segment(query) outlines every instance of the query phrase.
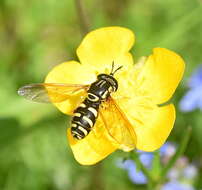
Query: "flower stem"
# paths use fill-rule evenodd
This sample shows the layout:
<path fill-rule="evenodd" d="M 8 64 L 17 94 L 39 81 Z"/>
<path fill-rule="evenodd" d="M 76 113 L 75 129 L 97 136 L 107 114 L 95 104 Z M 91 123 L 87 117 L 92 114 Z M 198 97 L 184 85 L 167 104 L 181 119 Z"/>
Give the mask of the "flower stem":
<path fill-rule="evenodd" d="M 81 31 L 83 36 L 90 31 L 90 26 L 88 16 L 87 16 L 83 2 L 83 0 L 75 0 L 75 4 L 79 20 Z"/>
<path fill-rule="evenodd" d="M 174 155 L 170 160 L 164 169 L 162 170 L 161 175 L 161 181 L 163 181 L 167 173 L 175 163 L 182 154 L 184 153 L 190 138 L 192 129 L 190 128 L 192 127 L 188 127 L 185 132 L 184 137 L 182 140 L 182 141 L 178 149 Z"/>
<path fill-rule="evenodd" d="M 160 177 L 160 173 L 162 169 L 161 164 L 160 158 L 160 154 L 159 150 L 158 150 L 154 152 L 153 155 L 152 167 L 150 172 L 154 181 L 158 182 L 158 181 Z"/>
<path fill-rule="evenodd" d="M 94 190 L 96 187 L 96 190 L 104 190 L 105 188 L 104 189 L 103 176 L 103 163 L 101 163 L 103 162 L 99 163 L 92 167 L 91 178 L 91 182 L 88 189 L 90 190 Z"/>
<path fill-rule="evenodd" d="M 139 158 L 138 154 L 134 151 L 130 153 L 130 156 L 140 168 L 140 169 L 144 174 L 147 178 L 149 180 L 147 181 L 152 181 L 153 183 L 153 179 L 149 171 L 142 163 Z"/>

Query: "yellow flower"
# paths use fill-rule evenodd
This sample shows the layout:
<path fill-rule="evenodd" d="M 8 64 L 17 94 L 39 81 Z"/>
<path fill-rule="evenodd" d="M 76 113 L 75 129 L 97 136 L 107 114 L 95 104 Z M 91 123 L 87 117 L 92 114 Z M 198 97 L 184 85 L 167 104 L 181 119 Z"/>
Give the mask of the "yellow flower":
<path fill-rule="evenodd" d="M 68 128 L 67 133 L 68 140 L 76 160 L 81 164 L 86 165 L 94 164 L 118 149 L 129 151 L 135 148 L 146 151 L 153 151 L 159 148 L 165 141 L 174 125 L 175 117 L 175 109 L 173 104 L 169 104 L 164 106 L 158 106 L 168 101 L 174 92 L 183 75 L 184 69 L 184 62 L 180 56 L 173 52 L 164 48 L 154 48 L 153 53 L 144 60 L 134 65 L 132 56 L 129 52 L 134 43 L 135 38 L 133 32 L 125 28 L 119 27 L 105 27 L 93 31 L 86 35 L 77 50 L 78 57 L 81 63 L 74 61 L 69 61 L 61 64 L 53 68 L 46 78 L 45 83 L 52 83 L 85 84 L 90 84 L 95 81 L 98 74 L 103 73 L 110 74 L 112 63 L 114 60 L 116 67 L 123 65 L 123 68 L 118 71 L 115 75 L 119 85 L 118 91 L 111 95 L 125 114 L 132 126 L 136 135 L 136 145 L 130 146 L 124 141 L 119 144 L 112 139 L 99 116 L 93 129 L 88 136 L 81 140 L 75 140 L 72 136 Z M 61 103 L 55 103 L 56 107 L 65 114 L 71 115 L 81 102 L 82 93 L 78 93 L 73 97 Z M 117 135 L 122 132 L 117 129 L 119 122 L 109 117 L 107 121 Z M 128 141 L 132 141 L 129 136 Z"/>

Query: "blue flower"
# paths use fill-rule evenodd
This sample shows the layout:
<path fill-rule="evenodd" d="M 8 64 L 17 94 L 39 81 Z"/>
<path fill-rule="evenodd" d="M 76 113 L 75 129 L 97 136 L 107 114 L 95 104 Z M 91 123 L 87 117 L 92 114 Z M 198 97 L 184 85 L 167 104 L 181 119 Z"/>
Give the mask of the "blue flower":
<path fill-rule="evenodd" d="M 118 165 L 119 167 L 127 170 L 128 171 L 128 175 L 131 181 L 136 184 L 146 184 L 147 182 L 147 178 L 143 173 L 143 172 L 139 170 L 139 169 L 133 160 L 127 160 L 123 162 L 119 162 Z M 151 153 L 143 152 L 141 151 L 139 158 L 143 165 L 148 168 L 151 168 L 153 158 L 153 154 Z"/>
<path fill-rule="evenodd" d="M 177 181 L 171 181 L 167 183 L 162 186 L 161 190 L 194 190 L 193 186 L 192 186 L 188 184 L 184 184 Z"/>
<path fill-rule="evenodd" d="M 135 162 L 131 160 L 127 160 L 123 162 L 119 162 L 118 165 L 119 167 L 127 170 L 128 171 L 128 175 L 131 181 L 136 184 L 145 184 L 147 183 L 147 179 L 145 175 L 140 171 L 138 171 L 138 170 L 135 163 L 133 163 Z"/>
<path fill-rule="evenodd" d="M 187 179 L 192 179 L 197 176 L 198 170 L 197 172 L 197 167 L 193 164 L 188 165 L 185 169 L 184 167 L 183 174 Z"/>
<path fill-rule="evenodd" d="M 121 168 L 125 169 L 128 171 L 128 175 L 131 181 L 136 184 L 146 184 L 147 182 L 147 177 L 142 173 L 144 172 L 140 171 L 136 164 L 133 160 L 127 160 L 123 162 L 118 162 L 118 166 Z M 138 155 L 139 153 L 139 158 L 141 162 L 146 168 L 151 169 L 153 158 L 153 153 L 146 152 L 142 151 L 137 151 Z M 175 146 L 172 144 L 174 143 L 166 143 L 161 147 L 160 151 L 161 155 L 165 156 L 166 158 L 171 153 L 175 152 Z"/>
<path fill-rule="evenodd" d="M 153 158 L 153 154 L 149 152 L 139 151 L 138 150 L 139 154 L 139 158 L 143 165 L 147 168 L 151 168 Z"/>
<path fill-rule="evenodd" d="M 200 66 L 193 74 L 189 80 L 188 83 L 188 87 L 190 88 L 186 94 L 185 95 L 180 102 L 180 109 L 185 112 L 189 112 L 194 110 L 195 109 L 200 108 L 198 109 L 202 110 L 202 66 Z"/>
<path fill-rule="evenodd" d="M 194 190 L 190 180 L 194 179 L 197 175 L 198 172 L 196 166 L 193 164 L 189 164 L 188 159 L 185 157 L 180 157 L 176 163 L 170 170 L 167 175 L 168 182 L 162 186 L 161 190 Z M 133 183 L 138 184 L 147 184 L 148 180 L 147 178 L 141 170 L 140 171 L 137 164 L 132 160 L 125 160 L 127 161 L 118 162 L 118 166 L 121 168 L 125 169 L 128 173 L 129 178 Z M 163 165 L 167 163 L 174 154 L 175 154 L 177 146 L 174 143 L 168 142 L 162 146 L 159 150 L 161 161 Z M 139 153 L 139 158 L 142 164 L 148 169 L 152 169 L 152 164 L 154 156 L 153 153 L 150 153 L 142 151 L 137 151 L 138 155 Z"/>
<path fill-rule="evenodd" d="M 198 86 L 202 86 L 201 81 L 202 83 L 202 65 L 199 66 L 199 67 L 193 74 L 190 78 L 188 82 L 188 86 L 191 88 L 195 88 L 196 87 L 197 89 Z"/>
<path fill-rule="evenodd" d="M 170 142 L 166 142 L 160 149 L 160 155 L 165 157 L 169 157 L 169 158 L 173 156 L 175 154 L 176 150 L 176 145 L 174 143 Z"/>

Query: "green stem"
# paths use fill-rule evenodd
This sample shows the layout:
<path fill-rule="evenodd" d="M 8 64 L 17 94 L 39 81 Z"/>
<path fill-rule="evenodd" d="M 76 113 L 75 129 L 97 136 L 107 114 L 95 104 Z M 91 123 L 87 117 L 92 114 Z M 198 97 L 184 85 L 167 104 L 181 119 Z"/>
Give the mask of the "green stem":
<path fill-rule="evenodd" d="M 88 17 L 86 13 L 85 8 L 83 4 L 83 0 L 75 0 L 75 3 L 78 16 L 81 30 L 83 36 L 89 32 L 90 30 L 90 26 Z"/>
<path fill-rule="evenodd" d="M 162 170 L 160 158 L 160 154 L 159 150 L 158 150 L 154 152 L 153 155 L 152 167 L 150 172 L 154 181 L 158 182 L 158 181 L 160 177 L 161 170 Z"/>
<path fill-rule="evenodd" d="M 152 181 L 153 183 L 153 179 L 148 169 L 145 167 L 144 166 L 140 160 L 138 154 L 137 153 L 133 151 L 133 152 L 130 153 L 130 156 L 140 168 L 141 170 L 147 178 L 149 180 L 147 181 Z"/>
<path fill-rule="evenodd" d="M 190 128 L 192 127 L 188 127 L 185 132 L 184 136 L 181 143 L 180 144 L 179 148 L 178 149 L 174 155 L 170 160 L 164 169 L 162 170 L 161 175 L 161 181 L 163 181 L 166 176 L 167 173 L 175 163 L 182 154 L 184 154 L 186 148 L 190 138 L 192 129 Z"/>
<path fill-rule="evenodd" d="M 101 162 L 93 166 L 92 167 L 91 178 L 91 182 L 88 189 L 91 190 L 95 190 L 93 189 L 99 190 L 103 190 L 105 189 L 103 179 L 103 163 Z"/>
<path fill-rule="evenodd" d="M 163 182 L 165 178 L 167 173 L 173 166 L 180 156 L 184 154 L 185 151 L 191 135 L 191 127 L 188 127 L 186 130 L 183 138 L 178 149 L 174 155 L 167 164 L 163 170 L 162 168 L 162 171 L 159 167 L 158 169 L 159 170 L 154 172 L 157 173 L 161 170 L 161 173 L 160 171 L 159 173 L 159 177 L 155 176 L 157 175 L 152 175 L 152 173 L 146 168 L 144 166 L 140 160 L 137 153 L 135 152 L 131 152 L 130 155 L 131 159 L 133 159 L 140 168 L 143 173 L 147 178 L 148 180 L 147 189 L 150 190 L 154 190 L 157 186 Z M 156 154 L 156 163 L 159 164 L 158 153 L 157 151 Z"/>

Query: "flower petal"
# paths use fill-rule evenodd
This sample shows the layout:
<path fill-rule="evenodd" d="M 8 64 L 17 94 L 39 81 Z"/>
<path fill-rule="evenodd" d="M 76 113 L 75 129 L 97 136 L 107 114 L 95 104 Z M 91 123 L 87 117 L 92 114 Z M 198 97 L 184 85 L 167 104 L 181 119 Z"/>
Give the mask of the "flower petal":
<path fill-rule="evenodd" d="M 153 54 L 149 56 L 144 65 L 142 65 L 142 70 L 138 76 L 137 80 L 137 84 L 141 90 L 149 92 L 148 93 L 148 94 L 153 100 L 156 104 L 160 104 L 165 102 L 168 101 L 174 92 L 182 77 L 184 70 L 185 65 L 183 60 L 180 56 L 173 52 L 169 50 L 162 48 L 156 48 L 153 50 Z"/>
<path fill-rule="evenodd" d="M 86 35 L 86 36 L 81 43 L 77 50 L 77 54 L 81 62 L 84 64 L 93 65 L 91 66 L 99 67 L 103 64 L 109 64 L 111 65 L 113 61 L 129 51 L 134 43 L 134 36 L 133 32 L 128 29 L 120 27 L 105 27 L 93 31 Z"/>
<path fill-rule="evenodd" d="M 61 64 L 55 67 L 50 71 L 45 80 L 45 83 L 57 83 L 76 84 L 90 84 L 96 80 L 96 75 L 94 71 L 90 66 L 81 65 L 81 64 L 75 61 L 70 61 Z M 75 109 L 80 104 L 84 97 L 84 92 L 80 92 L 71 98 L 63 102 L 59 103 L 54 103 L 55 106 L 61 111 L 66 114 L 67 114 L 71 115 L 72 113 Z"/>
<path fill-rule="evenodd" d="M 137 136 L 137 148 L 141 150 L 152 151 L 160 147 L 164 142 L 168 136 L 173 126 L 175 118 L 175 111 L 174 106 L 171 105 L 163 107 L 157 107 L 156 103 L 157 104 L 163 103 L 169 99 L 174 92 L 178 84 L 181 79 L 184 69 L 184 62 L 178 55 L 171 51 L 161 48 L 155 48 L 153 54 L 147 59 L 141 59 L 140 63 L 135 65 L 134 69 L 128 71 L 128 75 L 129 79 L 124 77 L 121 81 L 121 75 L 118 80 L 119 84 L 119 88 L 117 92 L 113 94 L 113 98 L 118 101 L 121 108 L 133 126 Z"/>
<path fill-rule="evenodd" d="M 164 142 L 168 136 L 173 126 L 175 119 L 175 109 L 173 105 L 172 104 L 167 106 L 159 107 L 152 102 L 148 97 L 144 97 L 144 95 L 140 96 L 135 96 L 133 93 L 134 97 L 131 99 L 132 98 L 127 98 L 127 94 L 125 98 L 121 98 L 118 102 L 120 107 L 124 112 L 129 121 L 134 128 L 134 130 L 136 134 L 137 142 L 136 140 L 136 145 L 137 149 L 145 151 L 152 151 L 159 148 Z M 128 91 L 128 94 L 131 95 L 130 91 Z"/>
<path fill-rule="evenodd" d="M 103 125 L 103 122 L 102 122 L 100 117 L 98 117 L 95 125 L 91 132 L 90 132 L 88 136 L 81 140 L 77 140 L 72 137 L 70 128 L 67 131 L 67 135 L 70 146 L 73 152 L 75 158 L 80 164 L 85 165 L 91 165 L 96 163 L 103 159 L 118 148 L 118 146 L 109 135 L 108 132 Z"/>
<path fill-rule="evenodd" d="M 136 126 L 135 129 L 137 137 L 137 149 L 145 151 L 153 151 L 159 148 L 164 143 L 171 131 L 173 127 L 175 119 L 175 109 L 173 104 L 171 104 L 166 106 L 160 107 L 158 107 L 152 111 L 147 120 L 148 121 L 144 121 L 144 125 L 142 126 Z"/>

